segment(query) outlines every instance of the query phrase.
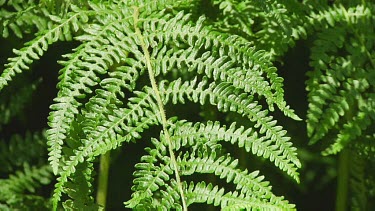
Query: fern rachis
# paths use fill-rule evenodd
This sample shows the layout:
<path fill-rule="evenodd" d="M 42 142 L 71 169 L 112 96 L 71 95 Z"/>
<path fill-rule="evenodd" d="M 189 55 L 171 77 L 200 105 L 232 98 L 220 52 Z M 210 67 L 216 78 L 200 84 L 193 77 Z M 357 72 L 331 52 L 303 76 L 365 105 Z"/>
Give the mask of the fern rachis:
<path fill-rule="evenodd" d="M 289 48 L 294 48 L 297 39 L 306 38 L 311 51 L 310 62 L 311 68 L 307 74 L 306 88 L 308 92 L 307 130 L 310 143 L 327 145 L 322 155 L 341 153 L 339 173 L 346 193 L 338 197 L 337 207 L 345 207 L 342 201 L 351 196 L 350 207 L 363 209 L 369 207 L 374 187 L 371 174 L 374 150 L 372 125 L 375 119 L 374 106 L 374 16 L 375 7 L 373 2 L 351 1 L 318 2 L 314 1 L 248 1 L 226 0 L 200 1 L 174 1 L 170 0 L 152 1 L 93 0 L 25 1 L 0 1 L 0 27 L 4 38 L 13 33 L 18 37 L 33 37 L 9 59 L 0 77 L 1 100 L 0 111 L 7 114 L 0 121 L 0 130 L 15 117 L 21 115 L 22 105 L 13 110 L 6 107 L 20 101 L 20 97 L 29 95 L 38 83 L 39 79 L 30 80 L 24 90 L 19 88 L 19 96 L 12 97 L 6 92 L 24 71 L 34 71 L 34 63 L 48 53 L 53 42 L 74 42 L 78 46 L 59 59 L 60 68 L 57 86 L 58 92 L 49 110 L 47 137 L 48 159 L 51 169 L 44 160 L 37 165 L 9 163 L 6 174 L 19 176 L 1 179 L 4 185 L 4 199 L 8 200 L 11 193 L 16 193 L 22 205 L 30 203 L 23 198 L 25 190 L 32 192 L 40 187 L 41 181 L 52 182 L 52 171 L 57 178 L 52 197 L 52 209 L 98 209 L 106 204 L 94 200 L 97 166 L 97 157 L 128 150 L 129 142 L 146 143 L 133 172 L 132 197 L 123 199 L 125 208 L 140 209 L 172 209 L 185 210 L 197 203 L 212 204 L 228 210 L 248 209 L 283 210 L 296 209 L 293 204 L 274 193 L 265 178 L 274 178 L 269 173 L 248 163 L 244 166 L 239 165 L 247 155 L 261 158 L 259 163 L 267 162 L 298 183 L 300 179 L 298 170 L 302 166 L 292 142 L 299 139 L 290 135 L 277 120 L 282 112 L 285 117 L 300 120 L 284 99 L 283 79 L 275 66 Z M 23 179 L 36 182 L 35 187 L 27 183 L 28 189 L 10 189 Z M 178 108 L 194 105 L 189 114 L 181 113 L 187 111 Z M 205 180 L 204 174 L 218 179 Z M 15 203 L 6 203 L 0 200 L 6 206 L 13 207 Z M 346 159 L 348 155 L 355 155 L 352 160 Z M 25 21 L 32 17 L 36 21 Z"/>

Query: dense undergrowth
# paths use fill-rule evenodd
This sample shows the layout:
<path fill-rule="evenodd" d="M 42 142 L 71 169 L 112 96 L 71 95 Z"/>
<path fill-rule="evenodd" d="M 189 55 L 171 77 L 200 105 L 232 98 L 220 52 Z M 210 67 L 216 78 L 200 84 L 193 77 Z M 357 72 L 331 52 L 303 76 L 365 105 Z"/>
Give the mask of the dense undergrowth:
<path fill-rule="evenodd" d="M 303 1 L 269 0 L 265 1 L 209 0 L 192 1 L 184 0 L 135 1 L 105 0 L 0 0 L 0 25 L 3 66 L 0 77 L 0 174 L 0 210 L 43 210 L 48 209 L 87 210 L 131 208 L 136 210 L 171 209 L 183 210 L 205 204 L 207 209 L 240 210 L 288 210 L 313 208 L 300 194 L 337 188 L 335 199 L 328 209 L 345 210 L 371 210 L 374 206 L 374 137 L 373 122 L 375 118 L 375 32 L 375 3 L 371 1 Z M 338 185 L 332 185 L 336 177 Z"/>

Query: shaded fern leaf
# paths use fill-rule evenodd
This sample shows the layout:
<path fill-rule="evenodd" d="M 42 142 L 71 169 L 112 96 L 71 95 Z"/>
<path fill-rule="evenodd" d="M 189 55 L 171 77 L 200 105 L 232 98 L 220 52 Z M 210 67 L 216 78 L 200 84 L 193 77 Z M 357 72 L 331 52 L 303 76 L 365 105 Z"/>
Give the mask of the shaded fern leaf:
<path fill-rule="evenodd" d="M 2 37 L 6 38 L 10 36 L 10 31 L 14 33 L 18 38 L 22 38 L 25 33 L 33 33 L 36 31 L 34 30 L 41 31 L 48 29 L 49 18 L 50 12 L 43 7 L 39 7 L 37 1 L 29 0 L 30 1 L 16 0 L 11 0 L 13 1 L 8 1 L 1 7 L 0 12 L 0 32 Z"/>
<path fill-rule="evenodd" d="M 45 209 L 50 207 L 48 200 L 36 194 L 36 189 L 40 188 L 42 185 L 46 185 L 50 183 L 52 179 L 52 173 L 50 165 L 39 166 L 41 167 L 33 166 L 31 167 L 27 164 L 25 164 L 23 170 L 24 171 L 16 171 L 14 175 L 10 175 L 8 179 L 0 179 L 0 203 L 5 204 L 12 209 L 27 209 L 31 206 L 36 208 Z"/>
<path fill-rule="evenodd" d="M 311 65 L 315 69 L 308 73 L 309 78 L 307 85 L 309 105 L 308 116 L 308 134 L 311 138 L 310 143 L 315 143 L 327 136 L 336 135 L 333 144 L 324 151 L 323 154 L 335 154 L 339 152 L 346 146 L 360 137 L 372 132 L 369 128 L 374 121 L 373 106 L 373 100 L 374 75 L 375 63 L 371 55 L 374 45 L 373 41 L 366 43 L 363 37 L 372 36 L 373 30 L 371 27 L 374 23 L 373 15 L 374 7 L 361 5 L 346 8 L 342 5 L 337 5 L 311 15 L 311 19 L 320 31 L 312 49 L 311 60 Z M 354 23 L 357 27 L 352 27 Z"/>
<path fill-rule="evenodd" d="M 63 204 L 64 209 L 69 210 L 98 210 L 98 205 L 95 204 L 92 196 L 93 188 L 92 184 L 93 180 L 93 164 L 89 162 L 84 162 L 76 165 L 76 170 L 74 174 L 70 176 L 69 180 L 65 186 L 65 191 L 70 198 L 70 199 L 66 200 Z"/>
<path fill-rule="evenodd" d="M 367 159 L 365 159 L 359 155 L 354 151 L 350 151 L 350 179 L 349 183 L 350 191 L 350 196 L 349 196 L 351 200 L 350 205 L 351 203 L 351 209 L 354 209 L 365 210 L 367 206 L 368 195 L 370 195 L 368 191 L 370 189 L 366 187 L 366 166 L 368 169 L 368 165 Z"/>
<path fill-rule="evenodd" d="M 277 56 L 281 55 L 286 52 L 289 46 L 294 46 L 296 40 L 302 38 L 306 38 L 307 34 L 306 28 L 302 25 L 306 20 L 306 5 L 295 1 L 247 1 L 227 0 L 223 1 L 213 1 L 213 5 L 219 7 L 219 17 L 215 23 L 217 30 L 222 31 L 228 31 L 243 36 L 252 43 L 257 43 L 256 48 L 266 50 L 273 59 Z"/>
<path fill-rule="evenodd" d="M 307 124 L 308 135 L 312 144 L 324 140 L 328 147 L 322 151 L 323 156 L 340 153 L 340 176 L 344 175 L 349 182 L 348 193 L 350 201 L 345 205 L 354 210 L 364 210 L 369 209 L 370 202 L 373 198 L 368 190 L 373 190 L 374 184 L 368 181 L 372 180 L 373 163 L 373 137 L 374 131 L 373 126 L 375 118 L 374 107 L 375 94 L 374 96 L 375 62 L 373 56 L 375 44 L 374 27 L 375 21 L 374 17 L 375 7 L 374 3 L 364 4 L 343 2 L 332 6 L 324 5 L 310 15 L 308 25 L 313 26 L 318 35 L 312 48 L 310 65 L 314 68 L 308 74 L 309 78 L 307 84 L 309 106 Z M 343 187 L 340 183 L 339 188 Z"/>
<path fill-rule="evenodd" d="M 5 92 L 1 93 L 0 98 L 0 113 L 2 114 L 0 117 L 0 132 L 3 126 L 9 123 L 13 118 L 17 117 L 21 117 L 24 113 L 24 109 L 31 100 L 34 95 L 35 91 L 41 82 L 41 79 L 34 81 L 22 80 L 16 81 L 10 86 L 8 88 Z M 4 93 L 15 93 L 10 96 Z"/>
<path fill-rule="evenodd" d="M 0 167 L 0 172 L 5 173 L 9 173 L 13 172 L 20 167 L 24 166 L 24 163 L 40 163 L 47 154 L 47 152 L 45 148 L 47 140 L 46 137 L 45 132 L 34 132 L 36 133 L 27 132 L 25 137 L 18 135 L 13 135 L 9 141 L 1 140 L 0 145 L 0 160 L 2 164 L 1 169 Z"/>

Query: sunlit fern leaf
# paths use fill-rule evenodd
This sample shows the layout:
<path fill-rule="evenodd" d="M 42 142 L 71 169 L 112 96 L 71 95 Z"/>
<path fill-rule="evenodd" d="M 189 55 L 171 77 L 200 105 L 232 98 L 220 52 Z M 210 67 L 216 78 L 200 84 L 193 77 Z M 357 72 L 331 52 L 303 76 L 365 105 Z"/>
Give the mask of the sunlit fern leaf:
<path fill-rule="evenodd" d="M 152 125 L 156 124 L 157 116 L 155 116 L 156 111 L 155 110 L 156 105 L 150 94 L 153 94 L 151 89 L 147 89 L 148 93 L 142 92 L 135 92 L 139 96 L 129 99 L 128 108 L 114 108 L 107 116 L 107 118 L 101 120 L 100 124 L 90 126 L 91 130 L 88 126 L 82 129 L 88 131 L 85 139 L 81 140 L 82 145 L 76 149 L 73 149 L 73 155 L 69 156 L 67 160 L 64 162 L 63 171 L 58 180 L 53 198 L 56 204 L 60 198 L 63 191 L 64 192 L 63 188 L 69 177 L 76 171 L 75 166 L 87 159 L 91 159 L 96 156 L 103 154 L 109 150 L 114 149 L 121 145 L 124 142 L 129 142 L 140 137 L 140 133 Z"/>
<path fill-rule="evenodd" d="M 183 85 L 178 79 L 176 82 L 172 82 L 168 87 L 164 88 L 164 83 L 160 87 L 160 91 L 165 93 L 166 99 L 172 98 L 172 102 L 176 103 L 177 99 L 182 99 L 181 102 L 184 102 L 183 98 L 184 94 L 188 99 L 204 104 L 206 99 L 209 99 L 210 104 L 217 105 L 219 111 L 227 112 L 228 111 L 233 111 L 248 117 L 252 121 L 256 123 L 255 128 L 259 128 L 259 138 L 257 132 L 247 135 L 242 134 L 243 136 L 240 140 L 235 137 L 242 130 L 233 131 L 233 137 L 226 137 L 222 134 L 215 132 L 211 135 L 215 135 L 218 140 L 230 141 L 232 144 L 239 140 L 238 146 L 245 146 L 246 151 L 251 151 L 255 154 L 269 159 L 274 162 L 276 166 L 285 171 L 291 176 L 298 181 L 298 174 L 295 170 L 301 165 L 296 155 L 296 149 L 287 141 L 291 138 L 283 136 L 287 133 L 280 126 L 276 126 L 276 121 L 269 116 L 266 117 L 266 110 L 262 111 L 260 105 L 253 101 L 251 97 L 243 93 L 236 96 L 239 91 L 232 87 L 228 84 L 222 83 L 216 87 L 212 84 L 206 88 L 204 84 L 208 83 L 204 80 L 196 85 L 196 81 L 186 82 Z M 227 135 L 235 128 L 233 124 L 225 134 Z M 245 141 L 246 135 L 250 140 L 254 140 L 253 143 Z M 276 150 L 272 152 L 270 149 L 275 149 L 275 147 L 280 149 L 281 151 Z M 245 133 L 252 132 L 248 129 Z M 268 146 L 273 143 L 272 147 Z M 206 133 L 205 135 L 210 135 Z M 246 144 L 243 143 L 244 140 Z"/>
<path fill-rule="evenodd" d="M 54 210 L 58 208 L 60 201 L 65 209 L 91 209 L 96 207 L 92 198 L 92 171 L 95 158 L 128 142 L 141 139 L 143 131 L 152 126 L 163 126 L 159 136 L 151 139 L 154 146 L 147 149 L 150 155 L 144 156 L 136 167 L 133 198 L 127 202 L 127 206 L 142 209 L 185 209 L 184 200 L 201 202 L 202 195 L 192 195 L 193 200 L 182 196 L 190 193 L 187 183 L 179 181 L 179 175 L 184 176 L 191 174 L 214 174 L 225 178 L 227 183 L 234 183 L 237 191 L 217 194 L 219 204 L 224 208 L 250 208 L 255 209 L 264 207 L 293 208 L 286 200 L 273 194 L 270 186 L 257 171 L 251 173 L 238 167 L 236 158 L 221 152 L 222 141 L 242 147 L 248 152 L 271 161 L 274 165 L 299 182 L 297 169 L 301 166 L 292 143 L 284 130 L 271 115 L 276 108 L 292 119 L 300 119 L 284 100 L 283 78 L 279 77 L 272 61 L 270 49 L 260 50 L 240 34 L 213 30 L 212 23 L 200 14 L 195 1 L 116 1 L 91 1 L 85 2 L 77 0 L 54 1 L 44 0 L 38 6 L 52 9 L 52 14 L 47 15 L 47 28 L 37 34 L 36 38 L 25 45 L 10 62 L 0 77 L 0 89 L 7 85 L 16 74 L 28 69 L 33 61 L 38 60 L 53 42 L 76 40 L 78 47 L 66 55 L 60 63 L 63 67 L 59 72 L 58 93 L 50 107 L 48 138 L 49 159 L 53 172 L 58 176 L 52 200 Z M 163 108 L 168 104 L 184 103 L 186 99 L 199 105 L 214 105 L 222 113 L 232 112 L 246 117 L 254 126 L 249 129 L 232 122 L 228 128 L 218 122 L 195 123 L 179 120 L 179 116 L 168 119 L 168 111 Z M 283 19 L 286 5 L 273 3 L 265 6 L 267 10 L 255 10 L 263 16 L 264 25 L 276 21 L 285 27 L 289 20 Z M 209 185 L 197 186 L 203 190 L 215 194 Z M 187 137 L 188 132 L 194 133 L 193 139 Z M 250 0 L 247 6 L 255 9 L 259 2 L 250 7 Z M 212 198 L 206 198 L 204 202 L 211 203 Z"/>
<path fill-rule="evenodd" d="M 182 175 L 185 176 L 197 173 L 202 174 L 212 173 L 221 178 L 226 180 L 227 183 L 235 183 L 236 189 L 249 198 L 256 204 L 263 204 L 263 206 L 272 206 L 273 203 L 278 209 L 294 207 L 281 197 L 277 197 L 271 193 L 271 189 L 268 182 L 263 182 L 263 176 L 258 176 L 259 170 L 249 174 L 247 170 L 242 171 L 237 168 L 238 161 L 226 155 L 217 158 L 215 150 L 219 145 L 211 143 L 209 145 L 205 145 L 211 141 L 205 143 L 206 138 L 194 138 L 194 142 L 185 142 L 178 144 L 188 148 L 193 147 L 192 153 L 179 154 L 177 159 L 180 169 Z M 170 160 L 166 152 L 166 146 L 160 141 L 153 139 L 152 142 L 155 148 L 147 148 L 149 155 L 142 156 L 141 162 L 136 165 L 137 170 L 134 174 L 135 178 L 134 182 L 132 199 L 125 204 L 132 208 L 139 208 L 145 206 L 152 206 L 159 203 L 154 202 L 161 195 L 157 192 L 161 192 L 162 199 L 171 198 L 167 204 L 171 205 L 175 204 L 179 197 L 173 197 L 173 191 L 163 191 L 164 186 L 173 187 L 173 184 L 166 185 L 171 182 L 171 178 L 173 171 L 170 166 Z M 174 144 L 180 143 L 180 135 L 171 134 L 175 139 Z M 247 207 L 256 208 L 258 205 L 251 203 Z M 210 199 L 206 199 L 206 203 L 211 204 Z M 212 149 L 207 151 L 207 147 Z M 216 140 L 213 136 L 212 141 Z M 162 141 L 164 136 L 161 136 Z"/>
<path fill-rule="evenodd" d="M 242 193 L 236 192 L 237 191 L 225 193 L 224 188 L 220 188 L 217 186 L 213 186 L 210 182 L 207 186 L 205 182 L 201 182 L 196 184 L 192 183 L 191 182 L 187 190 L 188 204 L 197 203 L 203 203 L 212 204 L 216 206 L 220 206 L 224 210 L 252 209 L 269 210 L 281 210 L 283 209 L 277 206 L 267 203 L 260 201 Z M 288 210 L 293 210 L 293 205 L 288 206 Z"/>
<path fill-rule="evenodd" d="M 64 55 L 69 61 L 59 62 L 65 66 L 60 72 L 59 81 L 58 86 L 60 90 L 55 100 L 56 103 L 51 106 L 52 111 L 49 116 L 49 125 L 52 129 L 48 130 L 49 137 L 50 155 L 49 159 L 53 168 L 55 175 L 58 171 L 59 161 L 61 157 L 61 149 L 65 138 L 68 132 L 70 125 L 78 113 L 77 109 L 81 104 L 76 100 L 85 96 L 85 93 L 91 93 L 90 88 L 98 83 L 99 78 L 96 74 L 104 74 L 109 66 L 107 63 L 108 59 L 113 65 L 113 54 L 119 63 L 119 58 L 125 54 L 120 51 L 113 52 L 112 54 L 99 51 L 101 43 L 100 42 L 106 35 L 113 25 L 108 24 L 108 29 L 101 29 L 92 25 L 85 29 L 89 34 L 89 35 L 78 37 L 78 39 L 84 43 L 77 48 L 75 53 Z M 99 54 L 96 61 L 93 61 L 89 54 Z M 98 10 L 103 8 L 92 6 Z M 103 33 L 97 33 L 99 29 Z M 114 53 L 120 53 L 119 57 Z M 104 9 L 102 9 L 108 13 L 111 13 Z"/>
<path fill-rule="evenodd" d="M 149 207 L 153 202 L 153 192 L 157 191 L 160 187 L 164 187 L 167 182 L 171 180 L 170 175 L 174 174 L 170 166 L 170 160 L 166 154 L 166 150 L 165 146 L 156 139 L 151 139 L 152 142 L 157 149 L 146 148 L 145 150 L 149 153 L 141 158 L 141 163 L 136 164 L 136 170 L 133 175 L 136 177 L 133 182 L 134 184 L 132 188 L 134 192 L 132 195 L 132 199 L 126 202 L 127 207 L 132 208 L 138 207 L 140 203 L 140 207 L 141 207 L 147 204 L 141 201 L 147 200 Z M 158 165 L 157 166 L 157 162 L 165 162 Z"/>
<path fill-rule="evenodd" d="M 38 32 L 36 37 L 32 40 L 24 44 L 24 47 L 19 50 L 14 49 L 13 52 L 18 56 L 8 59 L 9 62 L 5 65 L 6 69 L 1 73 L 0 78 L 0 91 L 5 86 L 12 80 L 15 75 L 21 73 L 25 70 L 28 70 L 31 63 L 35 60 L 39 60 L 41 56 L 43 56 L 44 52 L 47 51 L 49 45 L 59 40 L 71 40 L 72 34 L 79 29 L 77 23 L 72 25 L 72 22 L 81 22 L 83 25 L 87 20 L 87 15 L 83 12 L 71 13 L 69 18 L 65 19 L 60 19 L 57 24 L 53 25 L 50 29 Z M 73 29 L 70 30 L 71 25 Z"/>
<path fill-rule="evenodd" d="M 298 116 L 287 106 L 283 98 L 283 79 L 277 76 L 276 69 L 269 61 L 269 57 L 265 51 L 256 51 L 247 41 L 240 37 L 236 36 L 228 36 L 202 28 L 203 19 L 199 19 L 196 26 L 185 25 L 178 20 L 185 20 L 189 18 L 189 15 L 183 16 L 183 13 L 179 13 L 175 18 L 168 22 L 159 21 L 157 25 L 152 20 L 150 28 L 156 29 L 144 37 L 148 38 L 149 45 L 154 48 L 153 54 L 157 57 L 157 61 L 163 61 L 162 65 L 155 64 L 156 76 L 160 71 L 164 73 L 176 66 L 179 68 L 186 65 L 189 72 L 195 71 L 199 74 L 203 74 L 215 80 L 227 81 L 233 83 L 236 87 L 240 88 L 249 93 L 265 96 L 270 110 L 273 111 L 273 104 L 276 104 L 286 115 L 298 120 Z M 173 37 L 174 44 L 182 43 L 186 44 L 190 47 L 176 51 L 172 48 L 168 50 L 169 38 Z M 172 27 L 177 27 L 182 31 L 174 31 Z M 160 42 L 167 44 L 160 47 Z M 144 27 L 148 26 L 146 21 Z M 198 52 L 204 50 L 203 54 Z M 159 43 L 158 47 L 155 43 Z M 219 59 L 216 55 L 220 55 Z"/>
<path fill-rule="evenodd" d="M 268 182 L 263 181 L 264 176 L 259 176 L 259 171 L 255 171 L 250 173 L 246 170 L 242 171 L 238 169 L 238 160 L 233 160 L 228 154 L 217 158 L 215 151 L 209 152 L 194 152 L 190 154 L 186 152 L 180 162 L 179 160 L 183 175 L 189 175 L 195 173 L 201 173 L 205 174 L 209 173 L 214 174 L 222 179 L 225 179 L 227 183 L 232 183 L 236 185 L 236 190 L 252 198 L 261 203 L 269 204 L 273 204 L 280 208 L 287 208 L 291 206 L 288 201 L 284 201 L 283 197 L 277 197 L 272 193 Z"/>

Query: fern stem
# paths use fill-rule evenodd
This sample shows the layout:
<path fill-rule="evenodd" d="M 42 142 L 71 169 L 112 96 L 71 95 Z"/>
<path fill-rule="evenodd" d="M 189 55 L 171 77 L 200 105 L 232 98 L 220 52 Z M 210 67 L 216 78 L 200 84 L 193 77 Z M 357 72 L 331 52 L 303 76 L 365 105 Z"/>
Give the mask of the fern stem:
<path fill-rule="evenodd" d="M 109 164 L 110 166 L 110 151 L 108 151 L 108 152 L 100 156 L 100 163 L 98 183 L 98 188 L 96 198 L 97 204 L 103 207 L 103 211 L 104 210 L 106 209 L 106 202 L 108 186 Z"/>
<path fill-rule="evenodd" d="M 343 149 L 339 154 L 339 158 L 338 163 L 339 161 L 338 172 L 338 177 L 337 181 L 338 181 L 337 185 L 336 202 L 336 211 L 345 211 L 347 207 L 348 190 L 349 170 L 349 153 L 348 149 Z"/>
<path fill-rule="evenodd" d="M 177 163 L 176 158 L 173 151 L 173 147 L 169 132 L 168 132 L 166 115 L 164 107 L 159 90 L 157 86 L 153 69 L 151 63 L 151 58 L 143 37 L 141 32 L 137 25 L 138 21 L 139 12 L 138 7 L 135 6 L 133 7 L 134 11 L 133 16 L 135 31 L 136 34 L 139 39 L 144 55 L 146 62 L 148 73 L 152 88 L 154 92 L 161 118 L 163 130 L 167 144 L 168 144 L 168 150 L 170 155 L 171 161 L 174 171 L 177 184 L 180 194 L 182 202 L 183 211 L 187 211 L 187 207 L 180 177 Z"/>

